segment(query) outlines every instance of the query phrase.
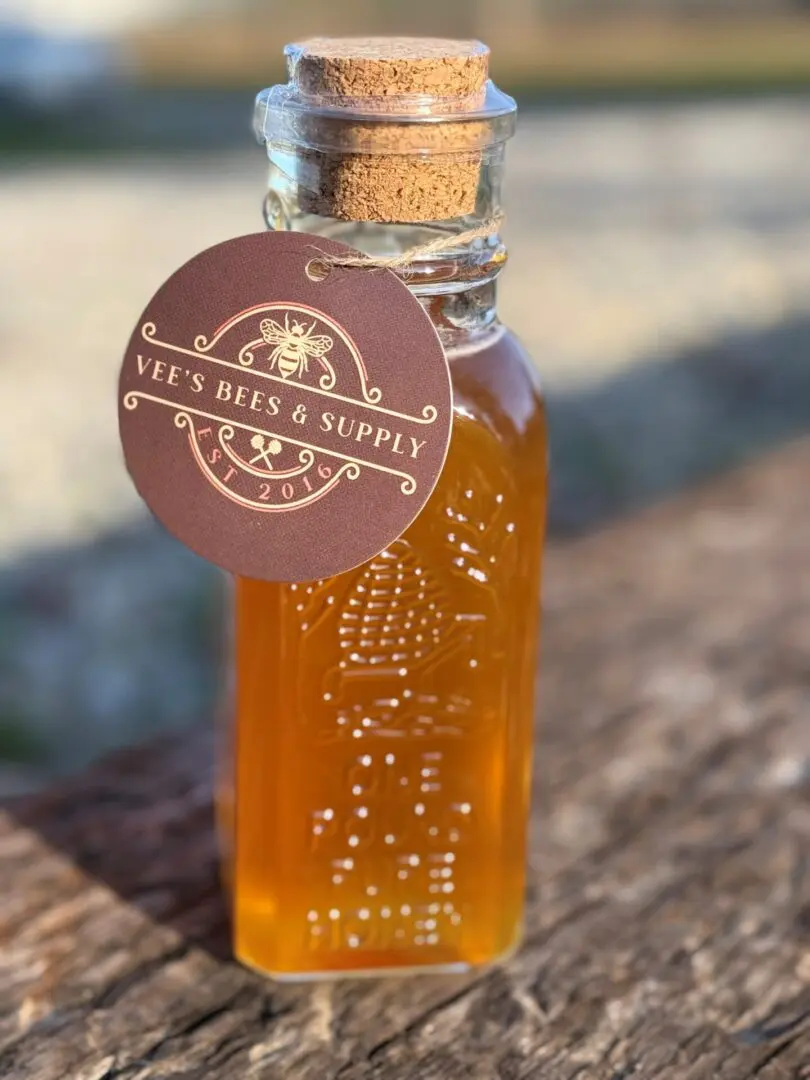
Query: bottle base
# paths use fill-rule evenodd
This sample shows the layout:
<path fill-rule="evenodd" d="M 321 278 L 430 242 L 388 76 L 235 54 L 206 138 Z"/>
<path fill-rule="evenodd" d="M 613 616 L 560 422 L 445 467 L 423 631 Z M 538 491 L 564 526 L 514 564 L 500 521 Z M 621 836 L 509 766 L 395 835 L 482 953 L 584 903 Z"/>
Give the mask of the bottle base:
<path fill-rule="evenodd" d="M 325 969 L 321 971 L 291 972 L 279 972 L 265 969 L 253 963 L 237 957 L 238 962 L 255 973 L 275 982 L 297 984 L 354 979 L 366 979 L 404 977 L 418 975 L 457 975 L 490 965 L 486 964 L 479 965 L 462 962 L 425 965 L 358 968 L 354 969 Z"/>
<path fill-rule="evenodd" d="M 356 979 L 395 978 L 424 975 L 433 976 L 449 976 L 484 970 L 506 963 L 519 951 L 522 943 L 522 934 L 518 934 L 508 946 L 492 957 L 475 960 L 439 961 L 435 963 L 347 967 L 327 968 L 309 971 L 279 971 L 264 967 L 260 964 L 236 953 L 235 958 L 244 967 L 269 980 L 282 983 L 307 983 Z"/>

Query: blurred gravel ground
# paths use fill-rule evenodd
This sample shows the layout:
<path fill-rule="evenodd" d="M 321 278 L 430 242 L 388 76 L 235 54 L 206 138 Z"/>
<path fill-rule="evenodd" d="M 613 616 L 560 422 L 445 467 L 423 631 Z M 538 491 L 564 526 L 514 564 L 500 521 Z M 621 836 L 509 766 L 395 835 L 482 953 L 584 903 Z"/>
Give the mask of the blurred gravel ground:
<path fill-rule="evenodd" d="M 555 473 L 552 525 L 559 531 L 583 528 L 682 486 L 810 427 L 810 100 L 794 99 L 728 104 L 629 106 L 526 115 L 510 153 L 507 236 L 513 254 L 502 287 L 502 316 L 526 341 L 544 378 L 550 405 Z M 217 685 L 216 658 L 220 618 L 215 574 L 147 523 L 123 469 L 117 444 L 114 386 L 121 353 L 135 320 L 157 284 L 194 252 L 222 238 L 259 229 L 263 168 L 259 149 L 252 152 L 247 148 L 189 157 L 13 167 L 0 174 L 0 398 L 3 420 L 0 436 L 0 792 L 38 783 L 53 771 L 79 766 L 105 748 L 210 715 Z"/>

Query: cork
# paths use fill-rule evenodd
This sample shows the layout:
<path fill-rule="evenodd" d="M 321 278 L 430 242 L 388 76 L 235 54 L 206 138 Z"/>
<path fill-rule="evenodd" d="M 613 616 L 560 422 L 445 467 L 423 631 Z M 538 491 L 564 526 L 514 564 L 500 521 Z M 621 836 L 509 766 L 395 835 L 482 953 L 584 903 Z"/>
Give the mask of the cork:
<path fill-rule="evenodd" d="M 299 93 L 335 110 L 346 108 L 346 122 L 331 126 L 331 140 L 340 150 L 303 150 L 299 200 L 304 211 L 346 220 L 370 220 L 382 222 L 409 222 L 441 220 L 474 212 L 482 163 L 481 143 L 485 125 L 481 120 L 464 120 L 464 113 L 481 107 L 486 96 L 489 50 L 480 42 L 425 38 L 316 38 L 288 48 L 291 73 Z M 325 121 L 313 114 L 308 122 L 315 126 Z"/>
<path fill-rule="evenodd" d="M 289 49 L 288 54 L 299 90 L 310 96 L 356 99 L 426 98 L 461 102 L 483 95 L 488 75 L 489 50 L 482 42 L 432 38 L 324 38 L 311 39 Z"/>

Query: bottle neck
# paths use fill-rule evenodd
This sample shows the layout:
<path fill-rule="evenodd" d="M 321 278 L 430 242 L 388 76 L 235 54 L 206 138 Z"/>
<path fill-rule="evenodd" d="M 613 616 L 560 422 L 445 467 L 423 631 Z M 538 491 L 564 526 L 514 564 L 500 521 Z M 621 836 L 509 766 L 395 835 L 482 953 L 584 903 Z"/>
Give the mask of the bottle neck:
<path fill-rule="evenodd" d="M 495 233 L 454 244 L 452 238 L 480 227 L 500 213 L 500 187 L 503 153 L 492 155 L 482 169 L 474 214 L 434 223 L 385 223 L 333 219 L 305 212 L 302 208 L 295 176 L 299 172 L 286 156 L 269 148 L 269 183 L 264 205 L 265 223 L 273 230 L 299 231 L 338 240 L 372 257 L 399 256 L 440 238 L 448 240 L 448 247 L 426 254 L 415 253 L 413 261 L 397 273 L 427 311 L 447 349 L 476 347 L 498 330 L 496 307 L 496 279 L 506 260 L 506 249 L 499 235 Z"/>

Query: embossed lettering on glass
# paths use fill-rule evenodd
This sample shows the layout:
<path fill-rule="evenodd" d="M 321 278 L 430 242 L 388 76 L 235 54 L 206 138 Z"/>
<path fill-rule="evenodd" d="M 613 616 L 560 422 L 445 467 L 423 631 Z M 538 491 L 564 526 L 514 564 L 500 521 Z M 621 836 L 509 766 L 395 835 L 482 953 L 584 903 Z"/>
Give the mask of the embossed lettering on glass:
<path fill-rule="evenodd" d="M 397 255 L 440 238 L 441 249 L 419 254 L 400 272 L 437 327 L 449 359 L 454 393 L 453 431 L 444 470 L 424 509 L 403 535 L 362 567 L 327 580 L 283 584 L 237 579 L 234 603 L 234 706 L 227 766 L 220 771 L 219 808 L 237 954 L 244 962 L 280 978 L 426 968 L 454 970 L 495 960 L 519 942 L 525 877 L 525 837 L 530 788 L 541 555 L 546 505 L 547 451 L 544 413 L 531 362 L 495 312 L 496 280 L 507 255 L 497 230 L 505 143 L 514 130 L 515 103 L 487 81 L 487 49 L 472 42 L 324 39 L 287 48 L 291 81 L 258 95 L 255 127 L 271 163 L 265 211 L 268 227 L 334 237 L 373 257 Z M 302 379 L 333 330 L 303 316 L 297 324 L 268 320 L 264 339 L 283 378 Z M 256 455 L 273 455 L 273 447 L 256 443 Z"/>

